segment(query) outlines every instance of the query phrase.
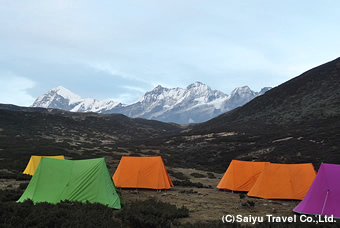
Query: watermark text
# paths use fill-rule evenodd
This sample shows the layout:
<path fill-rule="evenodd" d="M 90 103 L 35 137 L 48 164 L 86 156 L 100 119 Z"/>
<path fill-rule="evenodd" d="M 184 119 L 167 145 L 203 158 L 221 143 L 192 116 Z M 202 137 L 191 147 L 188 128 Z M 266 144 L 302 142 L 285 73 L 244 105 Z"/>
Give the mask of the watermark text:
<path fill-rule="evenodd" d="M 253 224 L 265 222 L 272 223 L 278 223 L 285 222 L 294 223 L 298 222 L 307 223 L 314 223 L 316 224 L 321 223 L 336 222 L 336 221 L 333 216 L 334 215 L 329 216 L 325 215 L 318 215 L 312 216 L 308 215 L 304 215 L 296 216 L 298 215 L 288 216 L 276 216 L 269 214 L 265 216 L 242 215 L 234 215 L 228 214 L 222 216 L 222 222 L 225 223 L 248 223 Z"/>

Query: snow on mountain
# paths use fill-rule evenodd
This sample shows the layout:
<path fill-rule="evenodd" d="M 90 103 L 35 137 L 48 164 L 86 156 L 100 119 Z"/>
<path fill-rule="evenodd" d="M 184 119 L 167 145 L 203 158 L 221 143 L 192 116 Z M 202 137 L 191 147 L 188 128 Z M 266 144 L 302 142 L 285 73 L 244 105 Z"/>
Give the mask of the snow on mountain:
<path fill-rule="evenodd" d="M 91 98 L 84 99 L 65 88 L 61 86 L 53 89 L 49 91 L 45 94 L 37 98 L 35 102 L 33 103 L 32 107 L 54 108 L 61 109 L 74 112 L 102 112 L 113 108 L 119 104 L 118 102 L 110 101 L 98 101 L 94 99 L 89 99 Z"/>
<path fill-rule="evenodd" d="M 130 106 L 124 114 L 133 117 L 143 117 L 149 119 L 159 119 L 159 117 L 172 110 L 179 109 L 182 113 L 183 109 L 188 110 L 197 107 L 201 105 L 208 105 L 219 106 L 219 103 L 228 96 L 219 91 L 212 91 L 209 86 L 203 84 L 199 82 L 197 82 L 190 85 L 185 89 L 177 88 L 173 88 L 171 89 L 160 86 L 155 87 L 152 91 L 148 92 L 143 96 L 135 103 Z"/>
<path fill-rule="evenodd" d="M 255 96 L 255 92 L 251 90 L 248 86 L 243 86 L 245 87 L 239 87 L 233 90 L 231 94 L 231 96 L 235 96 L 236 95 L 244 97 L 248 97 Z"/>
<path fill-rule="evenodd" d="M 57 108 L 74 112 L 86 112 L 111 113 L 120 113 L 132 117 L 138 117 L 158 120 L 166 122 L 173 122 L 181 124 L 203 122 L 223 113 L 245 104 L 257 96 L 261 95 L 271 88 L 264 88 L 259 92 L 254 92 L 247 86 L 234 89 L 229 96 L 220 91 L 213 90 L 208 86 L 200 82 L 195 82 L 185 89 L 179 88 L 166 88 L 159 85 L 152 90 L 146 93 L 135 102 L 129 105 L 124 105 L 120 103 L 112 101 L 98 101 L 90 98 L 84 99 L 61 86 L 51 90 L 47 93 L 37 98 L 31 107 Z"/>

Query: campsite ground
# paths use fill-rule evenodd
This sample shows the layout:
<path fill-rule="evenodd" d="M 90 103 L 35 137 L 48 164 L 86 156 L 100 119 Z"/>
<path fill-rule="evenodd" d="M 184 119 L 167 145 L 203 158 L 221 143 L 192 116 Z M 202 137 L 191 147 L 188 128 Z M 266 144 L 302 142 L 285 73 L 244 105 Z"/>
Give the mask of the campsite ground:
<path fill-rule="evenodd" d="M 144 200 L 150 198 L 155 198 L 161 200 L 159 201 L 168 202 L 174 204 L 178 207 L 184 206 L 188 208 L 190 213 L 188 218 L 183 218 L 178 221 L 185 223 L 187 222 L 192 223 L 210 221 L 221 221 L 222 215 L 242 215 L 243 217 L 251 215 L 252 217 L 257 216 L 267 217 L 265 215 L 282 216 L 293 216 L 294 214 L 292 210 L 300 201 L 286 200 L 269 200 L 253 198 L 250 198 L 241 193 L 237 193 L 225 192 L 214 189 L 198 188 L 175 187 L 171 190 L 159 192 L 155 190 L 135 190 L 127 189 L 121 190 L 122 198 L 128 203 L 137 200 Z M 241 199 L 240 195 L 246 196 Z M 254 202 L 253 206 L 250 205 Z"/>
<path fill-rule="evenodd" d="M 178 207 L 184 206 L 188 208 L 190 213 L 188 218 L 183 218 L 179 220 L 182 224 L 187 222 L 192 223 L 210 221 L 221 221 L 223 215 L 259 216 L 266 217 L 266 215 L 281 216 L 294 216 L 293 208 L 301 201 L 293 200 L 273 200 L 261 199 L 249 197 L 243 193 L 236 193 L 220 191 L 215 188 L 220 180 L 221 174 L 215 174 L 217 178 L 191 178 L 190 181 L 195 182 L 200 182 L 204 184 L 204 186 L 213 186 L 209 188 L 206 187 L 202 188 L 175 186 L 170 190 L 156 191 L 158 190 L 134 189 L 121 189 L 120 191 L 123 199 L 127 203 L 137 200 L 145 200 L 149 198 L 155 198 L 161 201 L 174 204 Z M 176 169 L 176 171 L 187 175 L 193 171 L 198 172 L 205 172 L 191 169 L 184 169 Z"/>
<path fill-rule="evenodd" d="M 213 173 L 215 178 L 207 177 L 196 178 L 189 174 L 196 173 L 207 176 L 205 171 L 181 168 L 168 168 L 171 173 L 180 173 L 189 178 L 191 182 L 195 183 L 199 182 L 203 184 L 204 188 L 191 187 L 175 186 L 169 190 L 163 190 L 161 191 L 145 189 L 119 189 L 123 200 L 128 204 L 136 200 L 145 200 L 152 198 L 173 204 L 179 207 L 184 206 L 189 209 L 189 217 L 178 219 L 182 224 L 189 223 L 220 222 L 223 215 L 231 215 L 253 216 L 260 216 L 265 218 L 268 214 L 275 216 L 290 216 L 294 215 L 292 209 L 301 201 L 291 200 L 271 200 L 252 198 L 243 193 L 236 193 L 220 191 L 215 188 L 223 174 Z M 0 190 L 16 190 L 21 188 L 20 185 L 24 185 L 30 181 L 24 180 L 20 181 L 13 179 L 1 179 Z M 177 177 L 171 176 L 172 180 L 176 181 Z"/>

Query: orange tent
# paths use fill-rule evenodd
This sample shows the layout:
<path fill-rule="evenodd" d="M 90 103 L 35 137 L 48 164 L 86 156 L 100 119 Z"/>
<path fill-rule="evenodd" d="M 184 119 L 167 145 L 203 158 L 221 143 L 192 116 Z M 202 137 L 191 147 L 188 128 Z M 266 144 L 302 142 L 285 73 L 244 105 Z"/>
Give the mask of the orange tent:
<path fill-rule="evenodd" d="M 217 188 L 225 190 L 240 191 L 249 191 L 255 183 L 263 168 L 266 162 L 254 162 L 246 161 L 232 160 L 227 170 L 221 180 L 217 186 Z"/>
<path fill-rule="evenodd" d="M 316 175 L 316 171 L 311 163 L 299 164 L 282 164 L 266 163 L 261 173 L 256 182 L 252 188 L 248 193 L 248 196 L 270 199 L 291 199 L 302 200 L 308 191 Z"/>
<path fill-rule="evenodd" d="M 64 157 L 63 155 L 55 156 L 36 156 L 32 155 L 30 159 L 28 164 L 27 165 L 27 166 L 23 172 L 23 174 L 27 174 L 33 176 L 40 162 L 41 158 L 41 157 L 45 157 L 57 159 L 63 159 L 64 161 Z"/>
<path fill-rule="evenodd" d="M 150 157 L 136 157 L 122 156 L 121 160 L 112 178 L 114 182 L 116 187 L 125 188 L 138 188 L 161 189 L 169 189 L 173 185 L 167 172 L 162 159 L 160 156 Z"/>

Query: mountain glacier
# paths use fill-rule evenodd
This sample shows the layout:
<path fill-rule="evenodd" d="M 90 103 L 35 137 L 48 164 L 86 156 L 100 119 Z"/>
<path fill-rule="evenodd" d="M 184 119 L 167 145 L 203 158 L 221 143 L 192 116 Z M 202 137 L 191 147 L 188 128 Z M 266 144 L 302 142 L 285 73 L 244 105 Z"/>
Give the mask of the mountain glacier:
<path fill-rule="evenodd" d="M 61 109 L 73 112 L 94 112 L 107 114 L 112 113 L 120 113 L 133 118 L 137 117 L 162 121 L 165 122 L 172 122 L 182 124 L 203 122 L 235 108 L 243 105 L 257 96 L 261 95 L 272 88 L 266 87 L 259 92 L 254 92 L 247 86 L 241 87 L 234 89 L 230 95 L 225 94 L 217 90 L 213 90 L 208 86 L 200 82 L 195 82 L 185 89 L 179 88 L 166 88 L 159 85 L 152 90 L 146 93 L 135 102 L 128 105 L 113 101 L 98 101 L 90 98 L 84 99 L 61 86 L 53 89 L 36 99 L 32 106 L 33 107 L 54 108 Z"/>

